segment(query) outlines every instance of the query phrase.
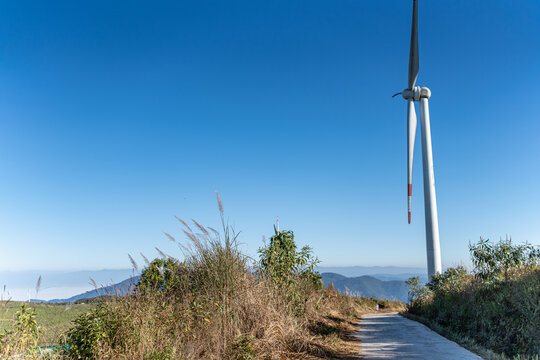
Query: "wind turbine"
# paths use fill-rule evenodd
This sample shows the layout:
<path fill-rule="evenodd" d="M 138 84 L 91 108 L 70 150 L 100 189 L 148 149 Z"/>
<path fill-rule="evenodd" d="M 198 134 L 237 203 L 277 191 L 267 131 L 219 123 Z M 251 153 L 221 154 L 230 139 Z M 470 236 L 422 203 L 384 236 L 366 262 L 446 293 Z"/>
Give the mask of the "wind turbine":
<path fill-rule="evenodd" d="M 417 121 L 414 102 L 419 102 L 421 126 L 421 133 L 423 168 L 425 217 L 428 274 L 430 279 L 435 274 L 441 272 L 441 263 L 439 233 L 434 175 L 430 123 L 428 100 L 432 92 L 426 87 L 415 86 L 419 70 L 418 33 L 418 0 L 413 0 L 413 8 L 411 37 L 408 78 L 408 88 L 393 96 L 401 94 L 407 102 L 407 138 L 408 194 L 408 222 L 411 222 L 412 173 L 414 145 L 416 135 Z"/>

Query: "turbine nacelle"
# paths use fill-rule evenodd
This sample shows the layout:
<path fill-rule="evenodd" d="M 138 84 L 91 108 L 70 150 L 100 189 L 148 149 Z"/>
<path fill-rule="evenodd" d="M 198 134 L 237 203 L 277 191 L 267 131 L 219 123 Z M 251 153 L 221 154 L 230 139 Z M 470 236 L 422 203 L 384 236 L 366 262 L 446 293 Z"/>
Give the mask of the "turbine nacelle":
<path fill-rule="evenodd" d="M 431 91 L 426 87 L 420 87 L 416 86 L 411 89 L 407 89 L 403 90 L 401 94 L 403 98 L 407 100 L 420 101 L 421 98 L 425 98 L 429 99 L 431 96 Z"/>

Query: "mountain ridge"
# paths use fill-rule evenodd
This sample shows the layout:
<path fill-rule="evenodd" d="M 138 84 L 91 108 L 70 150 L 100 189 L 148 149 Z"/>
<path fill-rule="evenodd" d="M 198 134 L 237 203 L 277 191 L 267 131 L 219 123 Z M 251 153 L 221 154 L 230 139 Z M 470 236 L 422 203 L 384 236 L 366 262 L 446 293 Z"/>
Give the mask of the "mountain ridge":
<path fill-rule="evenodd" d="M 373 297 L 382 299 L 397 300 L 404 302 L 406 302 L 408 297 L 408 288 L 404 280 L 390 280 L 388 281 L 380 280 L 372 276 L 366 275 L 355 277 L 348 277 L 335 273 L 322 273 L 321 275 L 324 285 L 327 286 L 333 285 L 336 290 L 345 294 L 356 296 Z"/>
<path fill-rule="evenodd" d="M 325 286 L 332 284 L 337 291 L 350 295 L 395 300 L 406 302 L 408 288 L 404 281 L 398 280 L 381 280 L 369 275 L 365 275 L 354 277 L 348 277 L 340 274 L 329 272 L 321 273 L 321 277 Z M 46 300 L 32 299 L 31 302 L 54 303 L 70 303 L 102 296 L 122 296 L 130 294 L 141 276 L 134 276 L 115 284 L 107 286 L 103 286 L 93 290 L 78 294 L 68 298 Z"/>

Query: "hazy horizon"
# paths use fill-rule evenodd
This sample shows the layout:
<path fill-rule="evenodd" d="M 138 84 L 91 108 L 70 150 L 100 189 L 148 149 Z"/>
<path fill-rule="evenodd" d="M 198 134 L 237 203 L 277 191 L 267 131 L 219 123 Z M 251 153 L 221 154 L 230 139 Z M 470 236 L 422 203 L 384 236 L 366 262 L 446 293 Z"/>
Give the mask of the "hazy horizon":
<path fill-rule="evenodd" d="M 100 287 L 115 284 L 127 279 L 134 275 L 138 276 L 140 272 L 133 269 L 111 269 L 68 271 L 26 270 L 22 271 L 0 271 L 0 294 L 3 300 L 10 299 L 17 301 L 25 301 L 29 298 L 43 300 L 64 299 L 95 289 L 90 279 L 91 277 Z M 329 267 L 319 266 L 319 272 L 334 272 L 349 277 L 368 275 L 387 275 L 393 279 L 400 279 L 395 275 L 400 275 L 412 273 L 426 275 L 426 268 L 397 267 L 393 266 L 353 266 Z M 36 296 L 36 284 L 40 275 L 42 279 L 39 291 Z"/>

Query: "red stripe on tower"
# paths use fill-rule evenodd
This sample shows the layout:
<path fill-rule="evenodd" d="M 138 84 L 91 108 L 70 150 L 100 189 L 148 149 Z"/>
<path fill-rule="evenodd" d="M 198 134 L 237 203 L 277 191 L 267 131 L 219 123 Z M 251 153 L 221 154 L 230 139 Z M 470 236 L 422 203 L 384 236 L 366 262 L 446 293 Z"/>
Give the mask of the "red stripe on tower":
<path fill-rule="evenodd" d="M 412 184 L 408 184 L 408 196 L 412 196 Z"/>
<path fill-rule="evenodd" d="M 409 210 L 408 215 L 408 222 L 410 225 L 411 221 L 411 213 Z"/>

